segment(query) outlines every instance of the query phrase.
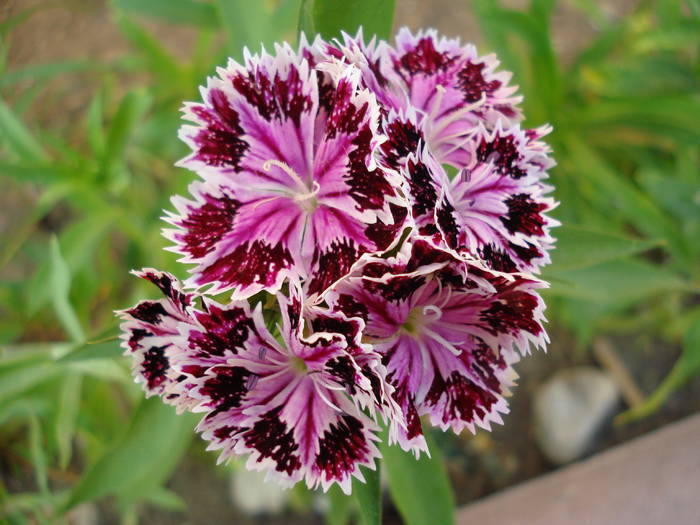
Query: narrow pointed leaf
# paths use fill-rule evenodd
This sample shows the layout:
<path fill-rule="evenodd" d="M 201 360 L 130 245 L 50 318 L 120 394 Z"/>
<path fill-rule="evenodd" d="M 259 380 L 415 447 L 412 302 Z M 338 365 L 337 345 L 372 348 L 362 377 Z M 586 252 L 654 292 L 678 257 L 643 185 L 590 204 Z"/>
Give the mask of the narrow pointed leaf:
<path fill-rule="evenodd" d="M 390 494 L 406 525 L 449 525 L 454 524 L 455 501 L 440 450 L 427 435 L 431 458 L 423 454 L 418 461 L 411 453 L 405 452 L 397 446 L 389 446 L 383 441 L 381 448 L 384 466 L 387 470 Z"/>
<path fill-rule="evenodd" d="M 364 483 L 354 480 L 352 489 L 359 511 L 363 525 L 381 525 L 382 521 L 382 499 L 380 477 L 380 461 L 377 461 L 377 470 L 370 470 L 363 467 L 362 472 L 366 482 Z"/>
<path fill-rule="evenodd" d="M 300 30 L 312 36 L 317 33 L 326 38 L 340 37 L 341 30 L 354 35 L 361 26 L 363 28 L 364 36 L 368 39 L 375 35 L 384 39 L 390 38 L 392 30 L 395 4 L 395 0 L 304 0 L 301 7 Z"/>

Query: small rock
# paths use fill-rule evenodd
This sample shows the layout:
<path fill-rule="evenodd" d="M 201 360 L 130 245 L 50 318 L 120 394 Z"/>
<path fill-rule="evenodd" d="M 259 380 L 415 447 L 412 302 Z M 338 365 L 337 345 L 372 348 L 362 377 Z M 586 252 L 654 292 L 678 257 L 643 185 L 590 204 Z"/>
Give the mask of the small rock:
<path fill-rule="evenodd" d="M 77 506 L 70 511 L 67 516 L 67 520 L 70 525 L 96 525 L 101 522 L 100 515 L 98 508 L 94 503 L 86 502 Z"/>
<path fill-rule="evenodd" d="M 556 464 L 563 464 L 579 458 L 588 451 L 597 432 L 608 419 L 617 403 L 619 393 L 616 384 L 609 375 L 592 367 L 579 367 L 560 371 L 539 387 L 534 397 L 533 407 L 536 436 L 539 447 L 548 459 Z"/>
<path fill-rule="evenodd" d="M 231 498 L 236 507 L 246 514 L 252 515 L 265 514 L 269 515 L 278 514 L 282 511 L 289 497 L 289 492 L 273 482 L 265 482 L 265 472 L 250 471 L 246 468 L 240 468 L 231 474 Z"/>

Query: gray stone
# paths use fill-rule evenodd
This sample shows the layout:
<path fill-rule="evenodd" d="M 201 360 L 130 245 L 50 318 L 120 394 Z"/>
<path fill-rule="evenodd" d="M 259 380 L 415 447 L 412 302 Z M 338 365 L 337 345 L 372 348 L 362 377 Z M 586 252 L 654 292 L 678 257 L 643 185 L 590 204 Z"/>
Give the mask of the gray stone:
<path fill-rule="evenodd" d="M 238 468 L 231 474 L 231 498 L 235 506 L 243 512 L 252 515 L 265 514 L 270 515 L 279 514 L 283 509 L 289 497 L 289 492 L 273 481 L 265 481 L 265 472 L 252 471 L 245 468 Z"/>
<path fill-rule="evenodd" d="M 579 367 L 560 371 L 539 387 L 534 397 L 533 414 L 537 441 L 541 450 L 549 460 L 556 464 L 564 464 L 579 458 L 589 450 L 596 433 L 611 415 L 617 403 L 619 394 L 616 384 L 608 374 L 591 367 Z"/>

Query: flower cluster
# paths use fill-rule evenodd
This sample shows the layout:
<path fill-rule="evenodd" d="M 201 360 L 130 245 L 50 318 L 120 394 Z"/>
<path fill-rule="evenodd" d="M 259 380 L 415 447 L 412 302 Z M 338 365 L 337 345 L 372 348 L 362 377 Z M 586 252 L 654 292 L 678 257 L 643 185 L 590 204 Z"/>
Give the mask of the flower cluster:
<path fill-rule="evenodd" d="M 263 470 L 287 485 L 303 480 L 310 487 L 337 485 L 349 493 L 353 476 L 362 479 L 360 466 L 374 467 L 380 422 L 388 425 L 387 441 L 417 455 L 426 451 L 425 424 L 456 432 L 487 428 L 508 410 L 505 398 L 517 377 L 511 366 L 533 346 L 544 347 L 542 281 L 533 276 L 549 261 L 550 228 L 557 223 L 546 214 L 555 204 L 544 181 L 553 163 L 543 139 L 549 128 L 522 129 L 517 92 L 493 56 L 479 56 L 473 46 L 438 37 L 433 30 L 414 34 L 404 29 L 397 36 L 395 45 L 346 35 L 339 41 L 304 40 L 296 50 L 285 44 L 220 68 L 201 90 L 202 102 L 186 103 L 180 136 L 193 151 L 178 164 L 200 175 L 185 197 L 175 197 L 164 234 L 191 267 L 189 279 L 182 284 L 169 274 L 150 269 L 136 273 L 159 287 L 164 297 L 121 312 L 124 347 L 133 360 L 134 376 L 148 394 L 182 409 L 204 414 L 197 430 L 222 459 L 247 455 L 249 468 Z"/>

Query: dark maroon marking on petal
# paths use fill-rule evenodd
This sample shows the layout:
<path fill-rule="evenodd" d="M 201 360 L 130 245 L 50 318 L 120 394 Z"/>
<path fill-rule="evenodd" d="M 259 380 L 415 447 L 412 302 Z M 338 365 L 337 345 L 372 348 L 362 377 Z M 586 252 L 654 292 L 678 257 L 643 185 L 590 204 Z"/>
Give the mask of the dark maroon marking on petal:
<path fill-rule="evenodd" d="M 480 249 L 479 252 L 480 257 L 488 264 L 489 268 L 494 270 L 508 273 L 517 271 L 517 266 L 511 257 L 504 251 L 492 244 L 487 244 Z"/>
<path fill-rule="evenodd" d="M 173 285 L 175 281 L 174 277 L 167 273 L 145 271 L 141 276 L 157 286 L 163 293 L 167 297 L 171 299 L 176 303 L 184 310 L 190 303 L 190 297 L 178 290 Z"/>
<path fill-rule="evenodd" d="M 326 136 L 330 139 L 335 138 L 338 133 L 349 134 L 353 134 L 357 132 L 367 115 L 369 107 L 366 102 L 359 107 L 351 101 L 355 89 L 348 79 L 342 77 L 338 82 L 333 93 L 332 108 L 326 122 Z"/>
<path fill-rule="evenodd" d="M 480 342 L 470 353 L 463 353 L 464 359 L 471 359 L 473 362 L 471 369 L 475 371 L 487 388 L 494 392 L 502 392 L 502 383 L 496 375 L 496 371 L 505 369 L 507 366 L 502 354 L 498 354 L 485 343 Z"/>
<path fill-rule="evenodd" d="M 441 420 L 446 423 L 453 421 L 473 422 L 476 417 L 483 418 L 498 400 L 495 394 L 484 389 L 466 377 L 454 371 L 446 381 L 439 374 L 435 374 L 434 379 L 425 401 L 427 405 L 433 406 L 440 402 L 442 397 L 446 397 Z"/>
<path fill-rule="evenodd" d="M 411 272 L 427 265 L 455 261 L 454 257 L 445 251 L 438 249 L 426 242 L 421 240 L 416 240 L 411 247 L 411 253 L 406 265 L 404 272 Z"/>
<path fill-rule="evenodd" d="M 411 297 L 417 289 L 424 285 L 426 281 L 424 276 L 397 276 L 390 279 L 385 283 L 380 283 L 373 281 L 363 280 L 363 286 L 369 291 L 379 295 L 386 300 L 390 302 L 398 302 L 403 301 Z"/>
<path fill-rule="evenodd" d="M 326 369 L 339 383 L 347 389 L 347 393 L 352 396 L 356 393 L 356 369 L 350 357 L 348 356 L 340 356 L 331 360 L 326 363 Z"/>
<path fill-rule="evenodd" d="M 461 274 L 457 273 L 456 266 L 464 263 L 460 262 L 452 266 L 448 266 L 438 270 L 435 274 L 443 285 L 447 285 L 457 289 L 464 288 L 474 288 L 479 286 L 474 282 L 465 277 Z"/>
<path fill-rule="evenodd" d="M 197 365 L 185 365 L 181 367 L 181 371 L 186 374 L 188 374 L 196 378 L 199 378 L 204 376 L 208 369 L 208 367 Z"/>
<path fill-rule="evenodd" d="M 210 304 L 208 313 L 196 313 L 197 319 L 206 331 L 192 330 L 189 335 L 189 344 L 190 348 L 199 350 L 201 356 L 222 356 L 229 352 L 235 354 L 242 348 L 251 331 L 255 331 L 254 322 L 245 312 L 242 308 L 234 307 L 227 309 L 222 309 Z"/>
<path fill-rule="evenodd" d="M 236 172 L 240 166 L 240 159 L 248 148 L 248 144 L 241 137 L 244 133 L 240 125 L 238 114 L 230 106 L 226 96 L 220 89 L 211 89 L 209 93 L 211 107 L 199 105 L 193 107 L 192 111 L 199 119 L 205 123 L 205 127 L 199 130 L 193 139 L 197 147 L 194 158 L 209 165 L 220 167 L 232 166 Z"/>
<path fill-rule="evenodd" d="M 369 444 L 363 432 L 364 426 L 361 421 L 350 415 L 345 414 L 340 416 L 338 422 L 332 425 L 324 432 L 323 436 L 319 441 L 319 450 L 314 467 L 325 474 L 325 480 L 342 480 L 354 471 L 358 463 L 366 459 L 370 452 Z"/>
<path fill-rule="evenodd" d="M 494 104 L 494 109 L 506 117 L 511 118 L 515 118 L 518 114 L 516 110 L 515 110 L 513 106 L 504 104 Z"/>
<path fill-rule="evenodd" d="M 543 329 L 533 317 L 534 312 L 538 305 L 536 295 L 515 289 L 498 294 L 498 299 L 479 316 L 491 328 L 490 332 L 494 335 L 501 333 L 508 333 L 515 334 L 520 330 L 524 330 L 534 335 L 538 335 Z"/>
<path fill-rule="evenodd" d="M 427 224 L 419 227 L 418 232 L 421 236 L 432 237 L 437 235 L 439 240 L 443 239 L 436 225 L 431 223 L 432 224 Z"/>
<path fill-rule="evenodd" d="M 363 277 L 368 277 L 379 278 L 392 271 L 390 264 L 384 260 L 380 262 L 374 261 L 366 264 L 362 266 L 362 273 Z"/>
<path fill-rule="evenodd" d="M 385 163 L 392 168 L 397 169 L 403 166 L 405 158 L 411 153 L 418 151 L 420 142 L 424 139 L 422 132 L 416 127 L 414 123 L 408 120 L 402 120 L 396 119 L 386 125 L 385 133 L 389 139 L 386 142 L 382 143 L 380 147 L 383 157 Z"/>
<path fill-rule="evenodd" d="M 213 432 L 213 436 L 216 440 L 221 441 L 228 440 L 232 438 L 236 434 L 247 429 L 234 426 L 225 426 L 216 428 Z"/>
<path fill-rule="evenodd" d="M 455 214 L 455 210 L 451 203 L 444 197 L 437 206 L 435 214 L 436 220 L 441 230 L 442 235 L 445 242 L 449 247 L 454 249 L 458 248 L 459 240 L 459 230 L 457 226 L 454 214 Z"/>
<path fill-rule="evenodd" d="M 522 193 L 509 197 L 505 202 L 508 207 L 508 213 L 506 217 L 501 220 L 510 233 L 519 232 L 534 236 L 543 236 L 544 232 L 543 227 L 546 222 L 541 213 L 547 209 L 547 204 L 534 201 L 529 194 Z"/>
<path fill-rule="evenodd" d="M 385 88 L 389 83 L 387 79 L 382 72 L 380 63 L 382 58 L 378 58 L 372 62 L 365 54 L 365 58 L 367 59 L 367 64 L 369 69 L 376 80 L 379 87 Z"/>
<path fill-rule="evenodd" d="M 509 247 L 516 253 L 518 257 L 528 265 L 532 259 L 539 258 L 543 256 L 542 252 L 533 244 L 529 243 L 527 247 L 523 247 L 509 242 Z"/>
<path fill-rule="evenodd" d="M 347 274 L 354 263 L 358 260 L 364 249 L 358 249 L 352 240 L 344 239 L 340 241 L 333 241 L 330 246 L 326 251 L 319 254 L 314 259 L 318 261 L 315 265 L 318 269 L 309 284 L 308 290 L 309 294 L 321 293 L 336 281 Z"/>
<path fill-rule="evenodd" d="M 369 226 L 365 229 L 365 235 L 376 245 L 379 250 L 383 250 L 389 247 L 395 241 L 402 231 L 408 214 L 408 209 L 391 203 L 390 208 L 393 219 L 393 224 L 387 224 L 379 219 L 373 224 Z"/>
<path fill-rule="evenodd" d="M 406 424 L 406 438 L 410 440 L 423 435 L 422 427 L 419 415 L 415 405 L 415 397 L 408 392 L 408 388 L 406 384 L 396 384 L 393 380 L 393 374 L 388 379 L 395 388 L 393 395 L 394 399 L 400 406 L 404 416 Z M 391 358 L 391 354 L 387 354 L 383 360 L 386 364 Z"/>
<path fill-rule="evenodd" d="M 411 194 L 415 201 L 412 207 L 414 217 L 418 218 L 430 213 L 434 210 L 438 198 L 436 190 L 433 184 L 433 177 L 427 165 L 421 162 L 417 162 L 412 159 L 407 162 L 406 170 L 408 173 L 408 182 Z"/>
<path fill-rule="evenodd" d="M 207 379 L 199 390 L 200 394 L 207 397 L 210 401 L 206 404 L 214 411 L 208 415 L 211 417 L 218 413 L 226 411 L 232 408 L 239 407 L 243 397 L 247 392 L 248 378 L 252 375 L 249 371 L 241 367 L 216 367 L 212 370 L 216 375 Z"/>
<path fill-rule="evenodd" d="M 280 408 L 277 408 L 263 415 L 260 420 L 255 423 L 252 428 L 243 433 L 242 437 L 247 446 L 256 450 L 260 455 L 258 462 L 270 457 L 276 464 L 275 469 L 280 472 L 284 472 L 290 476 L 302 466 L 297 453 L 298 444 L 294 441 L 293 430 L 287 430 L 286 424 L 279 419 Z"/>
<path fill-rule="evenodd" d="M 368 364 L 364 364 L 361 369 L 364 376 L 369 379 L 371 384 L 371 388 L 372 394 L 376 403 L 380 405 L 386 403 L 383 399 L 383 394 L 384 390 L 383 385 L 384 381 Z"/>
<path fill-rule="evenodd" d="M 369 125 L 364 125 L 353 139 L 352 143 L 354 147 L 348 154 L 347 172 L 345 179 L 350 189 L 349 194 L 360 206 L 362 210 L 370 209 L 374 210 L 381 209 L 385 206 L 386 196 L 394 194 L 394 190 L 382 169 L 376 168 L 371 171 L 366 167 L 371 155 L 372 132 Z"/>
<path fill-rule="evenodd" d="M 136 319 L 153 325 L 158 325 L 162 320 L 162 316 L 169 316 L 164 307 L 160 302 L 154 301 L 143 301 L 131 309 L 127 310 L 127 313 Z"/>
<path fill-rule="evenodd" d="M 318 84 L 319 110 L 324 110 L 319 112 L 319 117 L 324 118 L 323 125 L 325 127 L 325 120 L 328 114 L 332 111 L 335 91 L 335 87 L 329 76 L 321 72 L 317 72 Z"/>
<path fill-rule="evenodd" d="M 160 386 L 167 378 L 167 372 L 170 367 L 169 361 L 165 354 L 165 349 L 168 345 L 157 347 L 151 347 L 144 353 L 143 360 L 141 364 L 141 373 L 146 380 L 148 389 L 152 390 Z"/>
<path fill-rule="evenodd" d="M 515 179 L 521 178 L 528 173 L 518 166 L 521 156 L 513 136 L 509 135 L 502 136 L 497 135 L 490 141 L 483 139 L 477 148 L 476 153 L 477 159 L 481 162 L 492 162 L 500 174 L 509 176 Z"/>
<path fill-rule="evenodd" d="M 206 194 L 202 196 L 205 202 L 200 207 L 190 207 L 187 216 L 177 223 L 184 231 L 177 234 L 176 239 L 181 245 L 182 249 L 194 258 L 200 258 L 208 254 L 223 236 L 230 231 L 234 218 L 242 203 L 226 195 L 216 196 Z"/>
<path fill-rule="evenodd" d="M 435 49 L 432 38 L 421 38 L 413 49 L 404 54 L 398 61 L 395 67 L 399 68 L 412 75 L 420 73 L 431 75 L 448 67 L 455 61 L 455 57 L 451 57 L 445 52 L 439 52 Z"/>
<path fill-rule="evenodd" d="M 338 334 L 344 336 L 348 346 L 348 350 L 355 345 L 355 339 L 359 332 L 359 323 L 354 320 L 340 318 L 342 317 L 321 314 L 313 318 L 310 322 L 312 328 L 314 332 L 326 332 Z"/>
<path fill-rule="evenodd" d="M 268 287 L 273 285 L 277 278 L 278 273 L 283 269 L 292 267 L 293 259 L 290 253 L 282 244 L 278 244 L 273 247 L 261 240 L 254 240 L 251 245 L 247 242 L 237 247 L 231 252 L 219 258 L 209 266 L 203 269 L 196 283 L 201 285 L 217 281 L 225 285 L 234 285 L 248 286 L 255 283 Z"/>
<path fill-rule="evenodd" d="M 326 52 L 332 57 L 338 59 L 343 59 L 344 55 L 342 51 L 337 47 L 331 44 L 327 44 L 326 47 Z"/>
<path fill-rule="evenodd" d="M 144 329 L 140 328 L 134 328 L 130 330 L 131 334 L 130 338 L 128 340 L 128 344 L 131 350 L 134 351 L 142 346 L 140 343 L 145 337 L 153 335 L 152 333 Z"/>
<path fill-rule="evenodd" d="M 483 71 L 485 67 L 485 63 L 474 63 L 467 61 L 458 74 L 458 79 L 457 86 L 464 94 L 464 100 L 469 103 L 473 103 L 479 101 L 484 93 L 492 93 L 501 87 L 501 82 L 497 80 L 493 80 L 487 83 L 483 75 Z"/>
<path fill-rule="evenodd" d="M 348 294 L 339 294 L 334 307 L 336 311 L 340 311 L 348 317 L 357 317 L 367 321 L 369 316 L 367 306 L 355 300 L 355 298 Z"/>
<path fill-rule="evenodd" d="M 291 329 L 295 330 L 299 327 L 299 323 L 301 318 L 302 305 L 300 300 L 296 297 L 292 297 L 289 302 L 287 306 L 287 313 L 289 320 Z"/>
<path fill-rule="evenodd" d="M 233 88 L 241 94 L 249 104 L 253 105 L 264 119 L 269 121 L 275 118 L 279 120 L 286 118 L 290 119 L 299 127 L 302 113 L 309 111 L 312 105 L 310 97 L 304 93 L 304 83 L 296 66 L 290 65 L 286 78 L 281 78 L 278 72 L 272 82 L 264 70 L 259 70 L 245 74 L 241 73 L 233 77 L 231 81 Z"/>

